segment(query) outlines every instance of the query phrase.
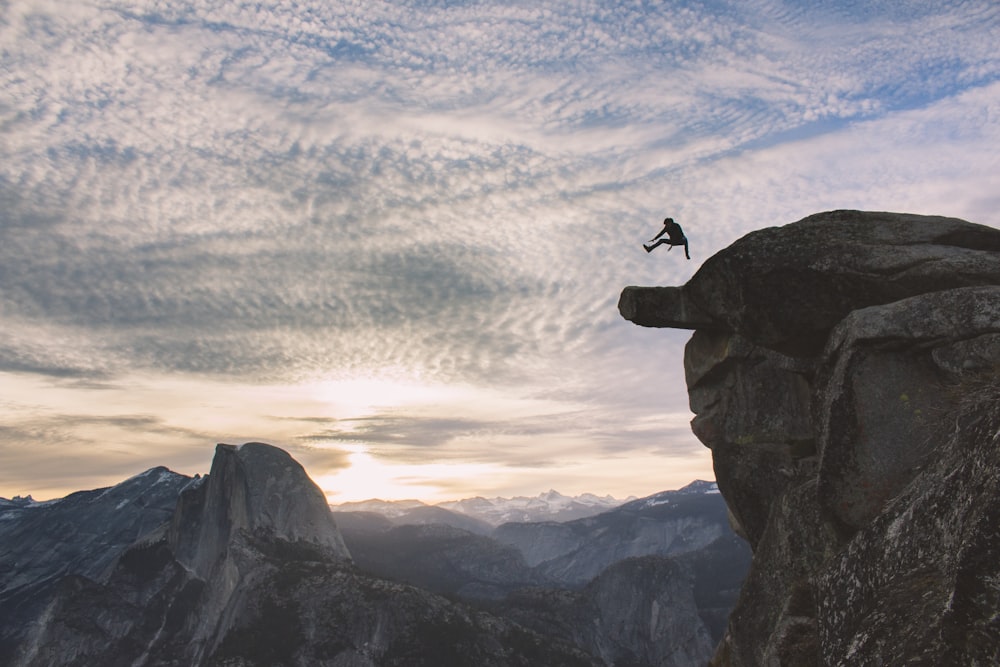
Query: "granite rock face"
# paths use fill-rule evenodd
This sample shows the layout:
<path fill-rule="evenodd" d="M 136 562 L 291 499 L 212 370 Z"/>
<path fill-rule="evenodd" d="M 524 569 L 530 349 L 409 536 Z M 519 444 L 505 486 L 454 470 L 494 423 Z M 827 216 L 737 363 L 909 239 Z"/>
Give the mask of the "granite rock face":
<path fill-rule="evenodd" d="M 955 219 L 904 214 L 834 211 L 751 233 L 709 259 L 684 287 L 625 289 L 619 304 L 622 315 L 640 325 L 695 329 L 684 361 L 695 434 L 711 449 L 719 487 L 740 530 L 754 549 L 753 565 L 714 662 L 720 665 L 919 664 L 995 664 L 1000 661 L 1000 553 L 997 478 L 1000 473 L 1000 377 L 1000 230 Z"/>
<path fill-rule="evenodd" d="M 716 329 L 740 333 L 757 344 L 788 353 L 819 353 L 830 329 L 853 309 L 892 302 L 910 296 L 957 287 L 997 284 L 1000 274 L 1000 231 L 952 218 L 876 212 L 836 211 L 812 215 L 792 225 L 752 232 L 707 260 L 687 284 L 679 288 L 625 288 L 620 305 L 625 317 L 641 325 L 705 330 Z"/>
<path fill-rule="evenodd" d="M 217 568 L 223 567 L 232 539 L 242 532 L 248 534 L 265 534 L 277 539 L 293 542 L 306 542 L 328 552 L 335 558 L 350 558 L 322 491 L 311 481 L 301 465 L 281 449 L 261 443 L 249 443 L 241 446 L 219 444 L 206 483 L 189 489 L 183 494 L 170 524 L 169 541 L 178 560 L 200 577 L 209 579 Z"/>

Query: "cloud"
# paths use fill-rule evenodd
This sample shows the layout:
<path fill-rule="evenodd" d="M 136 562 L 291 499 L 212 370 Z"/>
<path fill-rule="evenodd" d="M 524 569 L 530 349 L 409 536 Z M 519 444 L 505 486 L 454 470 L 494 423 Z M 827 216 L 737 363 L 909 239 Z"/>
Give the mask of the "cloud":
<path fill-rule="evenodd" d="M 295 385 L 321 378 L 396 373 L 435 386 L 489 387 L 524 400 L 557 400 L 559 409 L 517 420 L 389 411 L 360 415 L 370 442 L 388 447 L 398 430 L 415 446 L 446 455 L 502 459 L 487 438 L 551 439 L 536 454 L 510 453 L 511 465 L 557 457 L 576 448 L 617 454 L 657 445 L 677 454 L 699 446 L 683 428 L 631 429 L 649 414 L 683 414 L 686 408 L 680 359 L 686 333 L 641 330 L 619 319 L 614 303 L 627 284 L 682 284 L 704 259 L 748 231 L 832 208 L 877 208 L 948 214 L 995 225 L 1000 59 L 995 48 L 1000 12 L 993 2 L 824 5 L 767 0 L 705 4 L 511 3 L 206 3 L 195 1 L 98 5 L 13 1 L 0 28 L 0 83 L 6 94 L 0 106 L 0 369 L 22 381 L 75 382 L 78 403 L 89 405 L 98 389 L 131 377 L 160 382 L 193 396 L 238 386 Z M 666 214 L 680 220 L 692 241 L 693 261 L 639 250 Z M 301 431 L 274 430 L 256 414 L 247 429 L 194 425 L 177 439 L 244 434 L 296 444 Z M 177 420 L 133 404 L 123 415 L 147 415 L 184 429 Z M 64 433 L 90 433 L 98 424 L 69 421 Z M 141 422 L 115 426 L 115 437 L 142 433 Z M 51 415 L 90 413 L 64 404 Z M 187 412 L 199 424 L 213 424 L 203 413 Z M 149 424 L 161 446 L 170 436 Z M 38 438 L 21 429 L 18 443 Z"/>
<path fill-rule="evenodd" d="M 212 441 L 206 433 L 169 425 L 156 415 L 119 415 L 99 416 L 75 414 L 37 414 L 12 418 L 8 410 L 3 409 L 5 424 L 0 427 L 0 436 L 5 444 L 0 450 L 0 485 L 33 494 L 40 500 L 62 495 L 71 490 L 105 487 L 114 484 L 136 473 L 165 463 L 161 448 L 170 448 L 169 463 L 172 468 L 191 473 L 203 471 L 210 454 L 206 444 Z"/>

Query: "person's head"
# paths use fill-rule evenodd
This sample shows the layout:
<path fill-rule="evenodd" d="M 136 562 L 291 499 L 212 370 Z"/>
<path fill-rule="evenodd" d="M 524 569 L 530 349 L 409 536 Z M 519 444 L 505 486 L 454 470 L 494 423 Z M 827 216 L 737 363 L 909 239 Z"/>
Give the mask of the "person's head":
<path fill-rule="evenodd" d="M 664 225 L 666 225 L 674 222 L 672 218 L 668 217 L 664 219 Z"/>

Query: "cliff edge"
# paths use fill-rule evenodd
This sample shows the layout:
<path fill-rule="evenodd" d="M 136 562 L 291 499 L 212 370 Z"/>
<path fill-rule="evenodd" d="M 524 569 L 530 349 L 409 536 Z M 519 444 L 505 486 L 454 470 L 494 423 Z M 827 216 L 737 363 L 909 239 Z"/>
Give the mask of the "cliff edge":
<path fill-rule="evenodd" d="M 833 211 L 749 234 L 714 256 L 682 287 L 626 287 L 618 305 L 623 318 L 644 326 L 693 329 L 683 362 L 696 436 L 711 449 L 718 483 L 736 526 L 755 552 L 752 567 L 713 665 L 763 665 L 1000 664 L 1000 376 L 1000 230 L 952 218 L 881 212 Z"/>

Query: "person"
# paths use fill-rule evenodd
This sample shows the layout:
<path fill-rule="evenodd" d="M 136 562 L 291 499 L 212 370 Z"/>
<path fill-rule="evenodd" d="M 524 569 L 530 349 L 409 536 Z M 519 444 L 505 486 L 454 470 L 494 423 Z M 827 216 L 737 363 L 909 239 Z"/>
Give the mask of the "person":
<path fill-rule="evenodd" d="M 649 242 L 642 244 L 647 253 L 662 244 L 668 244 L 668 251 L 674 246 L 684 245 L 686 259 L 690 259 L 688 240 L 684 234 L 682 228 L 671 218 L 669 217 L 664 220 L 664 228 L 654 237 Z M 667 238 L 661 238 L 665 234 L 667 234 Z"/>

